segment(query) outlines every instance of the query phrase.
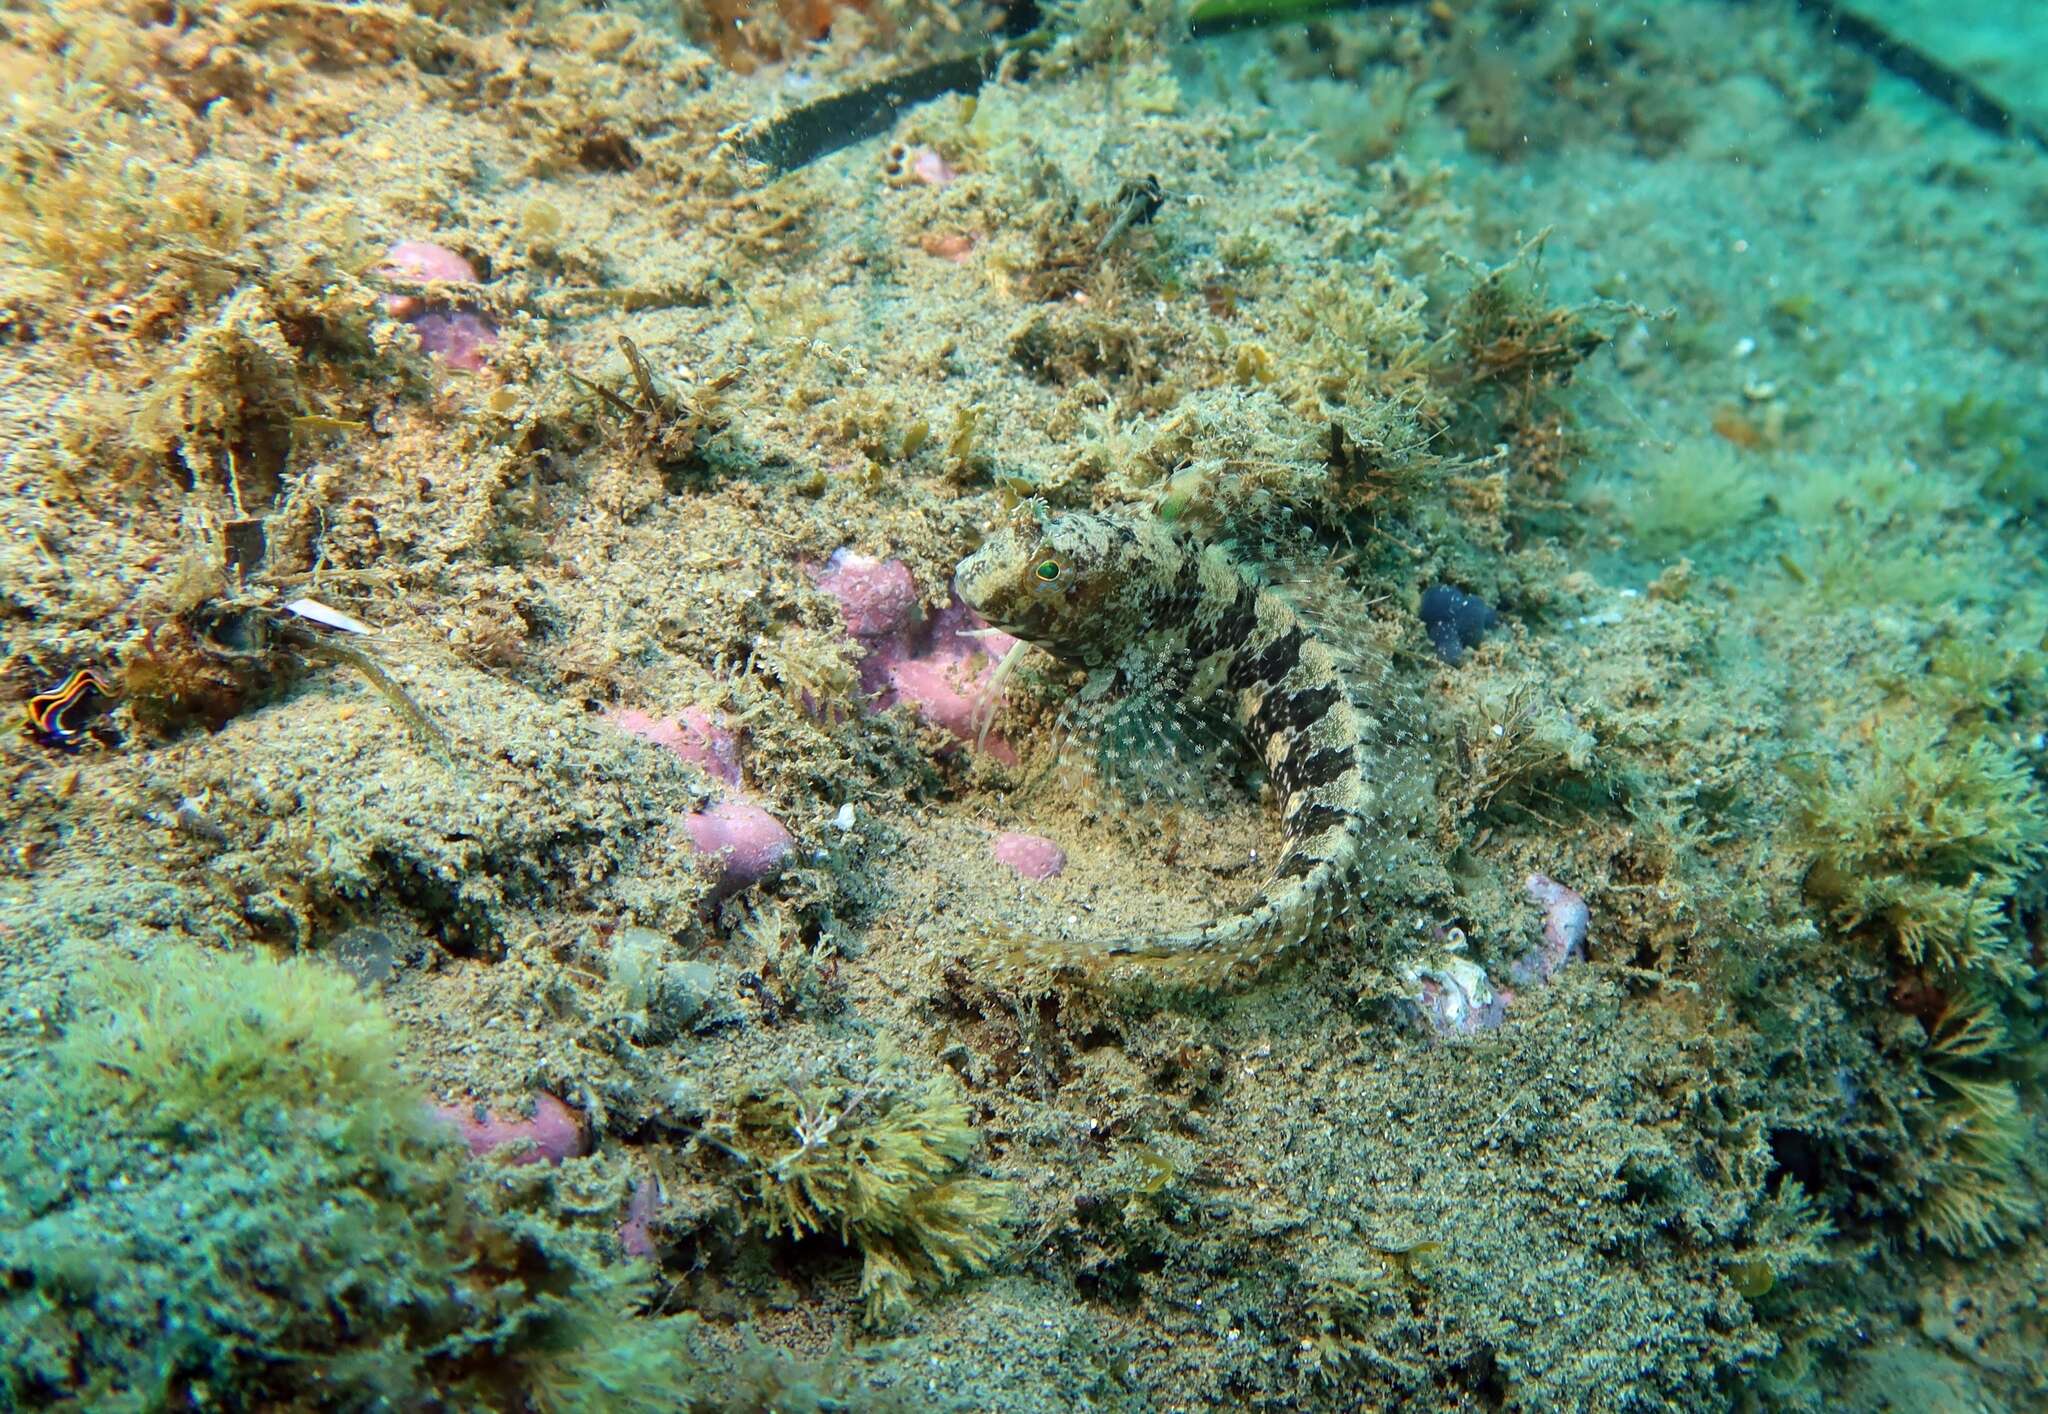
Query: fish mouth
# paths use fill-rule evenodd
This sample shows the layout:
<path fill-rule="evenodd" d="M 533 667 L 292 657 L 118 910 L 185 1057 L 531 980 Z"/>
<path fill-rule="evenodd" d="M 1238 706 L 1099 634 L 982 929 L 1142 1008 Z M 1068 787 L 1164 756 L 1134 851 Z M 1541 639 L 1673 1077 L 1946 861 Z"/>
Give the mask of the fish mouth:
<path fill-rule="evenodd" d="M 976 564 L 982 552 L 977 551 L 960 562 L 956 568 L 953 585 L 954 591 L 966 606 L 992 623 L 996 622 L 987 612 L 989 596 L 985 566 Z"/>
<path fill-rule="evenodd" d="M 1008 616 L 989 612 L 964 590 L 959 592 L 963 603 L 989 626 L 1013 637 L 1032 641 L 1033 635 L 1028 625 Z"/>
<path fill-rule="evenodd" d="M 954 590 L 965 604 L 993 624 L 1007 628 L 990 611 L 1001 581 L 999 566 L 1002 559 L 996 553 L 999 544 L 993 541 L 970 553 L 957 564 L 954 579 Z"/>

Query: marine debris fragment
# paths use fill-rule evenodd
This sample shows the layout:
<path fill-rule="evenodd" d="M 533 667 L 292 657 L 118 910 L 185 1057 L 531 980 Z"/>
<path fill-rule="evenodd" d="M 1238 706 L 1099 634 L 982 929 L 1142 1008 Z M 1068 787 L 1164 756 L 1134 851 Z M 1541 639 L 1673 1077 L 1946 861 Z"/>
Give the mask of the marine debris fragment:
<path fill-rule="evenodd" d="M 1412 989 L 1406 1002 L 1430 1028 L 1444 1035 L 1464 1035 L 1498 1028 L 1520 992 L 1545 984 L 1565 965 L 1583 961 L 1590 914 L 1581 894 L 1537 872 L 1526 879 L 1523 892 L 1543 910 L 1542 941 L 1512 960 L 1505 971 L 1509 985 L 1496 984 L 1485 968 L 1464 953 L 1468 942 L 1464 929 L 1453 926 L 1432 930 L 1441 946 L 1437 957 L 1403 968 L 1403 981 Z"/>
<path fill-rule="evenodd" d="M 1107 252 L 1132 228 L 1150 223 L 1164 204 L 1166 197 L 1158 177 L 1148 174 L 1140 178 L 1129 180 L 1121 186 L 1113 203 L 1114 219 L 1096 247 L 1095 254 L 1097 259 Z"/>
<path fill-rule="evenodd" d="M 454 760 L 453 746 L 445 731 L 377 658 L 365 649 L 337 639 L 297 631 L 287 633 L 287 641 L 309 657 L 345 664 L 355 668 L 383 695 L 420 742 L 451 765 Z"/>
<path fill-rule="evenodd" d="M 661 468 L 681 465 L 696 455 L 705 432 L 723 425 L 718 408 L 722 395 L 740 377 L 738 368 L 728 369 L 695 385 L 688 399 L 670 392 L 658 382 L 647 360 L 634 340 L 622 335 L 616 341 L 629 372 L 634 397 L 628 397 L 571 370 L 564 370 L 572 382 L 592 393 L 627 422 L 632 456 L 646 456 Z"/>
<path fill-rule="evenodd" d="M 1404 970 L 1404 980 L 1415 989 L 1410 1000 L 1426 1024 L 1434 1030 L 1445 1035 L 1461 1035 L 1496 1029 L 1503 1021 L 1514 992 L 1494 986 L 1484 968 L 1471 958 L 1453 955 L 1439 959 L 1435 965 L 1417 965 Z"/>

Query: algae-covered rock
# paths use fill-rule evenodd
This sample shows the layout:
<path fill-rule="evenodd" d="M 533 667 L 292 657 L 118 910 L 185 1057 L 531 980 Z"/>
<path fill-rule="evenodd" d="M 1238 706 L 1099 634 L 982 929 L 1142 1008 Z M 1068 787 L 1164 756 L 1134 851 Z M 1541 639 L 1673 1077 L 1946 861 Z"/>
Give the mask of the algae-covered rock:
<path fill-rule="evenodd" d="M 97 969 L 83 980 L 80 1015 L 5 1093 L 6 1135 L 0 1149 L 0 1404 L 100 1409 L 411 1407 L 438 1396 L 468 1407 L 506 1407 L 522 1385 L 537 1389 L 540 1407 L 559 1410 L 685 1408 L 697 1365 L 686 1357 L 683 1323 L 634 1317 L 639 1269 L 605 1265 L 594 1235 L 561 1225 L 542 1211 L 534 1189 L 485 1191 L 465 1181 L 465 1153 L 394 1064 L 397 1028 L 342 975 L 305 962 L 176 950 Z"/>

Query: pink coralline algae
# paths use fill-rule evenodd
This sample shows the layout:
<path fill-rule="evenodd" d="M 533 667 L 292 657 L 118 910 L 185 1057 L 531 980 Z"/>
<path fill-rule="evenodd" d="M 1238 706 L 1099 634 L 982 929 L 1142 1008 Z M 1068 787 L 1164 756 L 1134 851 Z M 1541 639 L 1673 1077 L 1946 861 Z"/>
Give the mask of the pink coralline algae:
<path fill-rule="evenodd" d="M 440 357 L 450 367 L 476 372 L 485 366 L 485 350 L 497 341 L 497 329 L 489 318 L 472 308 L 433 303 L 414 295 L 394 294 L 385 296 L 385 311 L 412 327 L 424 352 Z M 461 254 L 431 242 L 405 241 L 393 245 L 378 270 L 396 279 L 424 282 L 441 281 L 476 284 L 477 272 Z"/>
<path fill-rule="evenodd" d="M 651 1176 L 642 1179 L 631 1196 L 625 1216 L 617 1228 L 617 1236 L 624 1252 L 635 1258 L 655 1259 L 660 1249 L 653 1233 L 653 1224 L 664 1203 L 658 1180 Z"/>
<path fill-rule="evenodd" d="M 1066 865 L 1066 854 L 1053 840 L 1037 835 L 1005 831 L 997 836 L 992 843 L 992 852 L 995 858 L 1023 877 L 1034 880 L 1044 880 L 1060 874 Z"/>
<path fill-rule="evenodd" d="M 474 1105 L 433 1106 L 433 1113 L 454 1125 L 474 1156 L 482 1156 L 514 1145 L 506 1160 L 517 1165 L 543 1161 L 554 1164 L 587 1152 L 586 1139 L 578 1113 L 550 1093 L 538 1093 L 532 1118 L 508 1118 Z"/>
<path fill-rule="evenodd" d="M 719 717 L 694 704 L 673 719 L 658 719 L 636 709 L 620 709 L 607 714 L 608 720 L 624 731 L 662 747 L 728 785 L 739 785 L 742 777 L 738 740 Z"/>
<path fill-rule="evenodd" d="M 849 633 L 865 644 L 874 645 L 909 632 L 915 621 L 918 605 L 917 588 L 908 568 L 899 561 L 880 561 L 844 548 L 835 552 L 815 580 L 817 587 L 837 599 Z"/>
<path fill-rule="evenodd" d="M 1015 749 L 999 734 L 982 730 L 992 709 L 997 664 L 1017 641 L 1006 634 L 988 632 L 985 622 L 956 600 L 927 623 L 919 621 L 917 588 L 906 566 L 897 561 L 880 561 L 842 549 L 834 554 L 816 578 L 818 587 L 838 599 L 849 634 L 862 645 L 861 684 L 871 711 L 882 711 L 900 701 L 910 703 L 922 718 L 967 742 L 976 743 L 995 759 L 1014 765 Z"/>
<path fill-rule="evenodd" d="M 936 617 L 922 647 L 916 652 L 884 661 L 889 691 L 876 703 L 878 711 L 897 700 L 910 701 L 923 719 L 952 733 L 963 741 L 977 742 L 991 757 L 1010 765 L 1018 760 L 1013 746 L 999 733 L 982 729 L 994 710 L 997 666 L 1017 641 L 1007 634 L 985 632 L 985 622 L 957 601 Z"/>
<path fill-rule="evenodd" d="M 716 896 L 721 897 L 774 876 L 793 850 L 793 838 L 780 821 L 764 808 L 737 792 L 683 817 L 683 827 L 695 853 L 717 860 Z M 701 706 L 690 706 L 674 719 L 658 719 L 636 709 L 623 709 L 607 714 L 609 722 L 625 732 L 665 748 L 727 786 L 738 787 L 743 775 L 739 741 L 720 718 Z"/>
<path fill-rule="evenodd" d="M 718 801 L 685 817 L 684 824 L 696 852 L 719 859 L 718 891 L 722 894 L 765 880 L 778 872 L 794 847 L 791 835 L 778 819 L 761 807 L 741 798 Z"/>
<path fill-rule="evenodd" d="M 1591 915 L 1582 895 L 1541 873 L 1532 873 L 1525 882 L 1525 893 L 1544 910 L 1543 942 L 1510 965 L 1509 977 L 1518 986 L 1536 985 L 1548 980 L 1562 965 L 1582 960 Z"/>

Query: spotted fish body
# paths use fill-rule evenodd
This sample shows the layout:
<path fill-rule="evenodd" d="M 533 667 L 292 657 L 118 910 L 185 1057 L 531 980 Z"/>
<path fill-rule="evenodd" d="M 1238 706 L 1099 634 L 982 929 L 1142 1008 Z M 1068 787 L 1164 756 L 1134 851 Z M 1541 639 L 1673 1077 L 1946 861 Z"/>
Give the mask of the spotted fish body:
<path fill-rule="evenodd" d="M 1123 679 L 1142 672 L 1165 698 L 1222 708 L 1265 763 L 1282 805 L 1285 846 L 1274 872 L 1246 911 L 1184 931 L 1080 941 L 1036 940 L 1014 944 L 1025 962 L 1208 977 L 1253 968 L 1347 925 L 1355 915 L 1360 882 L 1371 866 L 1370 845 L 1389 813 L 1373 771 L 1387 724 L 1358 699 L 1349 660 L 1317 636 L 1286 594 L 1258 583 L 1221 548 L 1202 544 L 1156 518 L 1077 513 L 1000 531 L 960 565 L 956 582 L 963 599 L 992 623 L 1070 663 Z"/>

